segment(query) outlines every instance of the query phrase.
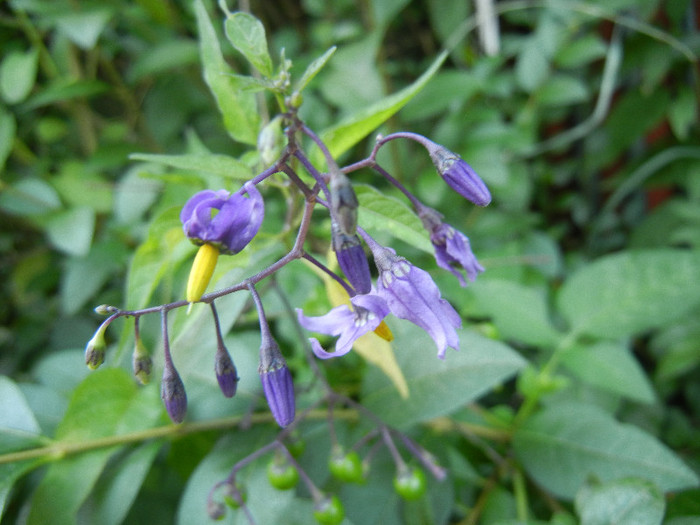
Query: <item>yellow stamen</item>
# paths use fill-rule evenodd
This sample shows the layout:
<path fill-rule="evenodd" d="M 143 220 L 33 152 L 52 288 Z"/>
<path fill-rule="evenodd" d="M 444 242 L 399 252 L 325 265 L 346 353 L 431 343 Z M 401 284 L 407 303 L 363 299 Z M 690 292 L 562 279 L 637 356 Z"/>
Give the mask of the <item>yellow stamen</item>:
<path fill-rule="evenodd" d="M 390 342 L 394 339 L 393 334 L 387 324 L 383 320 L 374 331 L 375 334 L 387 341 Z"/>
<path fill-rule="evenodd" d="M 219 254 L 219 249 L 211 244 L 203 244 L 198 251 L 189 275 L 186 294 L 186 300 L 191 303 L 198 301 L 204 293 L 211 278 L 217 262 Z"/>

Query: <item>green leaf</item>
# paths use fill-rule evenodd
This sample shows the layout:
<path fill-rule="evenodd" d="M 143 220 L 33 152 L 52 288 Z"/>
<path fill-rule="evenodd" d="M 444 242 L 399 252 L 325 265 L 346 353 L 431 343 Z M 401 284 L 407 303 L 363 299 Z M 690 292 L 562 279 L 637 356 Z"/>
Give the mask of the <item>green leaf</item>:
<path fill-rule="evenodd" d="M 683 140 L 687 139 L 691 128 L 696 121 L 695 115 L 697 114 L 698 102 L 693 89 L 689 86 L 678 85 L 679 91 L 670 104 L 668 115 L 671 126 L 674 133 L 679 140 Z"/>
<path fill-rule="evenodd" d="M 575 501 L 576 511 L 580 518 L 581 525 L 659 525 L 664 518 L 665 502 L 663 495 L 656 486 L 642 479 L 625 479 L 609 482 L 601 485 L 585 486 L 577 495 Z"/>
<path fill-rule="evenodd" d="M 700 303 L 700 288 L 688 285 L 700 279 L 700 252 L 677 250 L 657 250 L 651 251 L 625 252 L 604 257 L 580 269 L 564 282 L 557 301 L 560 310 L 574 332 L 608 338 L 619 338 L 661 326 L 685 314 Z"/>
<path fill-rule="evenodd" d="M 524 366 L 525 361 L 507 345 L 484 338 L 466 329 L 458 330 L 461 343 L 459 352 L 449 351 L 444 361 L 435 356 L 435 347 L 429 336 L 421 329 L 404 320 L 389 319 L 388 323 L 395 337 L 393 345 L 396 350 L 396 357 L 409 385 L 410 395 L 407 399 L 402 398 L 394 386 L 381 372 L 374 370 L 369 372 L 363 403 L 388 424 L 404 428 L 419 422 L 450 413 L 467 403 L 476 399 L 506 380 Z"/>
<path fill-rule="evenodd" d="M 593 61 L 603 58 L 606 54 L 607 48 L 605 44 L 598 35 L 592 34 L 587 34 L 583 35 L 579 35 L 573 40 L 559 47 L 553 59 L 557 65 L 564 68 L 576 68 L 581 67 Z"/>
<path fill-rule="evenodd" d="M 554 74 L 549 76 L 545 82 L 540 88 L 537 93 L 537 97 L 539 101 L 543 106 L 552 107 L 558 107 L 571 105 L 581 103 L 587 101 L 589 97 L 588 89 L 585 83 L 581 78 L 573 76 L 561 74 Z"/>
<path fill-rule="evenodd" d="M 35 83 L 38 63 L 38 50 L 32 49 L 25 53 L 17 51 L 9 52 L 2 61 L 0 65 L 0 94 L 5 101 L 9 104 L 15 104 L 24 100 L 29 94 Z"/>
<path fill-rule="evenodd" d="M 532 417 L 515 432 L 513 439 L 515 453 L 533 479 L 547 490 L 563 498 L 572 499 L 590 476 L 606 481 L 633 476 L 642 477 L 656 484 L 664 491 L 675 491 L 698 486 L 698 477 L 675 454 L 654 437 L 636 427 L 618 422 L 609 414 L 594 406 L 574 403 L 563 403 L 546 408 Z"/>
<path fill-rule="evenodd" d="M 307 67 L 302 76 L 297 83 L 294 90 L 297 92 L 301 92 L 326 64 L 335 52 L 337 48 L 336 46 L 332 46 L 321 56 L 317 58 Z"/>
<path fill-rule="evenodd" d="M 260 117 L 257 111 L 255 95 L 241 90 L 235 78 L 229 75 L 233 72 L 224 59 L 215 30 L 201 0 L 196 0 L 194 4 L 200 41 L 200 53 L 204 71 L 204 78 L 217 101 L 218 106 L 223 116 L 225 126 L 232 138 L 238 141 L 255 146 L 260 125 Z"/>
<path fill-rule="evenodd" d="M 263 76 L 268 77 L 272 76 L 273 68 L 272 61 L 269 54 L 264 26 L 257 18 L 250 14 L 245 12 L 236 12 L 228 15 L 225 24 L 225 32 L 228 39 L 231 43 Z"/>
<path fill-rule="evenodd" d="M 561 359 L 562 364 L 575 376 L 586 382 L 603 390 L 624 396 L 635 401 L 646 403 L 654 403 L 656 399 L 654 391 L 643 369 L 627 347 L 619 343 L 604 341 L 590 346 L 575 346 L 563 352 Z"/>
<path fill-rule="evenodd" d="M 189 40 L 166 40 L 158 43 L 152 47 L 145 49 L 133 58 L 128 71 L 127 77 L 130 83 L 135 83 L 147 76 L 154 75 L 158 75 L 168 70 L 180 68 L 197 62 L 199 55 L 198 45 L 196 41 Z"/>
<path fill-rule="evenodd" d="M 22 392 L 10 378 L 4 376 L 0 376 L 0 432 L 7 430 L 12 430 L 35 434 L 40 433 L 40 428 Z"/>
<path fill-rule="evenodd" d="M 534 35 L 526 39 L 517 58 L 515 71 L 516 75 L 516 79 L 520 87 L 528 92 L 532 92 L 545 82 L 549 74 L 549 61 L 544 51 L 541 47 L 539 39 Z"/>
<path fill-rule="evenodd" d="M 28 460 L 0 465 L 0 520 L 3 516 L 8 497 L 16 481 L 24 475 L 47 462 L 45 458 L 40 459 Z"/>
<path fill-rule="evenodd" d="M 220 154 L 185 154 L 181 155 L 149 154 L 138 153 L 128 156 L 132 160 L 138 160 L 155 163 L 184 170 L 199 171 L 219 175 L 226 178 L 231 178 L 243 181 L 250 179 L 252 174 L 250 168 L 235 158 Z"/>
<path fill-rule="evenodd" d="M 4 168 L 5 163 L 12 150 L 16 133 L 16 122 L 14 116 L 3 108 L 0 106 L 0 171 Z"/>
<path fill-rule="evenodd" d="M 51 217 L 47 223 L 46 228 L 49 239 L 52 245 L 56 248 L 70 255 L 79 256 L 84 256 L 89 252 L 94 232 L 95 224 L 95 214 L 94 210 L 88 207 L 77 207 L 72 209 L 60 212 Z"/>
<path fill-rule="evenodd" d="M 418 93 L 427 83 L 437 71 L 447 57 L 447 52 L 442 52 L 436 58 L 428 69 L 417 79 L 412 84 L 366 108 L 321 133 L 321 137 L 334 157 L 338 157 L 365 137 L 396 113 Z"/>
<path fill-rule="evenodd" d="M 83 50 L 88 50 L 94 47 L 99 37 L 112 15 L 112 8 L 105 7 L 101 8 L 96 7 L 86 11 L 69 13 L 60 16 L 57 20 L 57 26 L 60 31 Z"/>
<path fill-rule="evenodd" d="M 150 441 L 142 444 L 122 458 L 114 465 L 106 469 L 105 473 L 98 483 L 88 505 L 81 511 L 81 518 L 85 519 L 85 523 L 93 523 L 103 525 L 119 525 L 123 522 L 145 479 L 158 452 L 163 446 L 163 441 Z"/>
<path fill-rule="evenodd" d="M 23 216 L 38 215 L 43 215 L 60 208 L 61 204 L 59 196 L 53 187 L 45 181 L 37 178 L 28 177 L 20 180 L 15 184 L 4 188 L 0 195 L 0 209 L 10 214 Z"/>
<path fill-rule="evenodd" d="M 94 439 L 147 429 L 155 425 L 162 415 L 162 409 L 156 385 L 138 389 L 129 375 L 122 369 L 102 369 L 89 375 L 74 391 L 65 417 L 57 429 L 57 438 L 63 443 L 82 443 Z M 97 449 L 68 457 L 51 465 L 33 495 L 27 521 L 28 525 L 41 525 L 47 523 L 58 525 L 74 524 L 79 508 L 92 489 L 110 457 L 119 450 L 119 445 Z"/>
<path fill-rule="evenodd" d="M 360 206 L 358 217 L 360 226 L 367 230 L 386 231 L 396 238 L 401 240 L 426 252 L 432 254 L 434 251 L 428 235 L 420 220 L 413 211 L 400 200 L 389 196 L 385 196 L 373 187 L 368 185 L 359 184 L 354 187 Z"/>
<path fill-rule="evenodd" d="M 87 98 L 104 93 L 110 89 L 109 84 L 95 80 L 86 80 L 60 79 L 46 86 L 40 91 L 32 96 L 22 105 L 22 109 L 27 110 L 31 110 L 56 103 L 71 100 L 78 98 Z"/>
<path fill-rule="evenodd" d="M 510 281 L 480 278 L 468 288 L 475 296 L 479 307 L 492 317 L 503 339 L 512 339 L 535 346 L 553 346 L 561 336 L 552 325 L 545 293 L 543 289 L 526 287 L 520 284 Z"/>

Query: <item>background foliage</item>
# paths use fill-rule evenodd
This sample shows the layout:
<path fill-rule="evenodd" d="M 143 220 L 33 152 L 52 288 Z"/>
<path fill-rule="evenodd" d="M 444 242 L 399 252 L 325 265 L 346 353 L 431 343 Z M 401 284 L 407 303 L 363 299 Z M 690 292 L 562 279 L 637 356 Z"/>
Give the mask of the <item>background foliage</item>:
<path fill-rule="evenodd" d="M 334 45 L 338 49 L 303 92 L 302 118 L 348 163 L 368 155 L 375 131 L 417 131 L 461 154 L 489 184 L 495 199 L 486 210 L 468 207 L 440 181 L 422 148 L 394 140 L 381 154 L 381 162 L 467 235 L 487 271 L 466 289 L 458 289 L 452 276 L 436 271 L 425 233 L 393 191 L 365 173 L 353 175 L 361 205 L 359 223 L 432 274 L 464 319 L 461 350 L 438 362 L 425 333 L 394 321 L 395 355 L 411 395 L 404 397 L 384 372 L 355 354 L 318 365 L 330 382 L 431 451 L 450 474 L 441 484 L 429 478 L 427 495 L 416 502 L 404 502 L 392 491 L 393 462 L 377 454 L 364 485 L 342 483 L 329 477 L 327 422 L 315 415 L 300 425 L 298 439 L 306 444 L 299 460 L 313 479 L 344 502 L 347 523 L 669 523 L 699 523 L 700 413 L 700 149 L 698 145 L 698 5 L 690 0 L 643 0 L 498 2 L 500 52 L 485 55 L 473 30 L 473 3 L 462 0 L 390 1 L 253 2 L 249 9 L 264 22 L 272 61 L 259 48 L 250 50 L 262 72 L 278 65 L 280 48 L 293 63 L 292 79 L 297 82 L 308 65 Z M 107 367 L 88 374 L 81 353 L 99 322 L 91 308 L 100 303 L 137 308 L 181 298 L 194 248 L 182 235 L 177 212 L 188 197 L 202 188 L 236 188 L 265 164 L 256 146 L 260 130 L 275 114 L 257 110 L 253 77 L 221 76 L 220 71 L 251 73 L 225 15 L 213 2 L 13 0 L 0 6 L 0 184 L 2 305 L 0 309 L 0 514 L 4 523 L 203 523 L 207 492 L 238 460 L 273 439 L 278 430 L 266 414 L 257 375 L 258 319 L 244 295 L 222 298 L 217 308 L 242 380 L 232 402 L 219 395 L 211 368 L 216 339 L 205 308 L 173 317 L 173 348 L 190 396 L 189 420 L 180 428 L 168 424 L 155 384 L 137 388 L 128 371 L 133 337 L 127 322 L 111 329 Z M 330 306 L 321 280 L 303 264 L 292 264 L 261 292 L 276 334 L 292 367 L 302 406 L 318 396 L 299 335 L 279 293 L 292 305 L 320 314 Z M 217 289 L 238 281 L 283 254 L 295 234 L 285 230 L 284 190 L 271 184 L 263 233 L 250 249 L 219 264 L 214 279 Z M 268 483 L 263 460 L 243 471 L 251 509 L 259 523 L 308 523 L 313 505 L 304 490 L 277 492 Z M 339 441 L 349 447 L 372 427 L 349 411 L 335 423 Z M 159 355 L 158 321 L 143 320 L 143 341 Z M 314 243 L 326 242 L 328 223 L 314 224 Z M 242 523 L 242 515 L 231 510 L 226 519 Z"/>

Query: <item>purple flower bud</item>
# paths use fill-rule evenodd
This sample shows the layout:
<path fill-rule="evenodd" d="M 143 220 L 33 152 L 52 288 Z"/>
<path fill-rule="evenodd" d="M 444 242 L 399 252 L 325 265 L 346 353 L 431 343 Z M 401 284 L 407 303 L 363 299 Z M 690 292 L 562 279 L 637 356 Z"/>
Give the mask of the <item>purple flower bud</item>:
<path fill-rule="evenodd" d="M 459 280 L 462 287 L 466 286 L 466 281 L 462 274 L 463 270 L 470 281 L 474 281 L 479 273 L 483 272 L 484 268 L 478 262 L 471 249 L 469 239 L 463 234 L 449 225 L 442 222 L 440 213 L 426 207 L 418 212 L 425 228 L 430 232 L 431 241 L 435 249 L 435 255 L 438 265 L 454 274 Z"/>
<path fill-rule="evenodd" d="M 260 363 L 258 371 L 261 379 L 264 393 L 273 416 L 281 428 L 291 424 L 295 417 L 295 397 L 292 377 L 286 362 L 280 351 L 279 347 L 274 340 L 268 339 L 266 344 L 265 338 L 260 350 Z"/>
<path fill-rule="evenodd" d="M 196 194 L 188 200 L 180 213 L 180 217 L 185 235 L 198 245 L 207 243 L 215 246 L 224 254 L 234 254 L 240 252 L 252 239 L 257 233 L 262 222 L 264 214 L 264 202 L 256 187 L 248 181 L 244 187 L 250 198 L 245 197 L 240 193 L 229 194 L 226 190 L 217 191 L 205 190 Z M 213 212 L 218 209 L 218 213 Z"/>
<path fill-rule="evenodd" d="M 184 385 L 177 371 L 173 365 L 171 360 L 166 357 L 164 370 L 161 385 L 161 397 L 165 405 L 167 413 L 173 422 L 180 423 L 184 420 L 187 408 L 187 397 Z"/>
<path fill-rule="evenodd" d="M 332 230 L 332 246 L 335 251 L 339 266 L 352 286 L 358 294 L 365 294 L 369 292 L 371 288 L 371 276 L 369 266 L 365 252 L 357 235 L 350 236 L 344 233 L 340 232 L 338 227 L 334 224 Z"/>
<path fill-rule="evenodd" d="M 351 350 L 354 343 L 359 337 L 378 328 L 382 321 L 390 311 L 384 299 L 374 294 L 368 294 L 351 297 L 352 309 L 346 305 L 336 307 L 326 314 L 319 317 L 306 317 L 300 309 L 296 309 L 299 322 L 305 329 L 339 337 L 336 343 L 335 352 L 331 353 L 325 351 L 316 338 L 310 338 L 312 349 L 319 358 L 325 359 L 345 355 Z"/>
<path fill-rule="evenodd" d="M 219 386 L 224 396 L 229 398 L 234 396 L 236 392 L 239 379 L 235 365 L 227 349 L 221 344 L 217 350 L 215 360 L 215 372 Z"/>
<path fill-rule="evenodd" d="M 469 164 L 464 161 L 461 157 L 442 146 L 431 142 L 432 146 L 428 150 L 431 158 L 438 172 L 451 188 L 468 200 L 479 206 L 487 206 L 491 201 L 491 196 L 487 187 L 483 181 L 476 173 Z"/>
<path fill-rule="evenodd" d="M 386 301 L 392 314 L 400 318 L 408 320 L 425 330 L 433 339 L 438 349 L 438 357 L 444 359 L 447 346 L 455 349 L 459 349 L 459 338 L 455 329 L 461 327 L 461 318 L 451 305 L 441 297 L 440 291 L 428 273 L 411 264 L 405 259 L 395 255 L 394 250 L 379 245 L 374 241 L 370 246 L 373 252 L 379 275 L 377 282 L 377 294 Z"/>

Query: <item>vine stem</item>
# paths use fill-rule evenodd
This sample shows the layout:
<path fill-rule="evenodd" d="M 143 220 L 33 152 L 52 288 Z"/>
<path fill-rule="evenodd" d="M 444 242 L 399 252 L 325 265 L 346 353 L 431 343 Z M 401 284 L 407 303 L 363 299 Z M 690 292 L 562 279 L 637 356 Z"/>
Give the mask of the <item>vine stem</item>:
<path fill-rule="evenodd" d="M 40 458 L 44 458 L 48 461 L 58 461 L 66 457 L 98 449 L 131 444 L 159 438 L 176 438 L 195 433 L 213 430 L 219 430 L 238 426 L 244 419 L 253 423 L 266 423 L 275 422 L 271 413 L 260 413 L 205 421 L 162 426 L 113 436 L 109 436 L 77 442 L 66 442 L 58 441 L 46 446 L 4 454 L 0 456 L 0 464 L 4 464 Z M 353 409 L 343 409 L 335 411 L 335 417 L 352 421 L 358 420 L 358 411 Z M 325 409 L 314 409 L 305 414 L 307 419 L 324 420 L 328 416 Z"/>

